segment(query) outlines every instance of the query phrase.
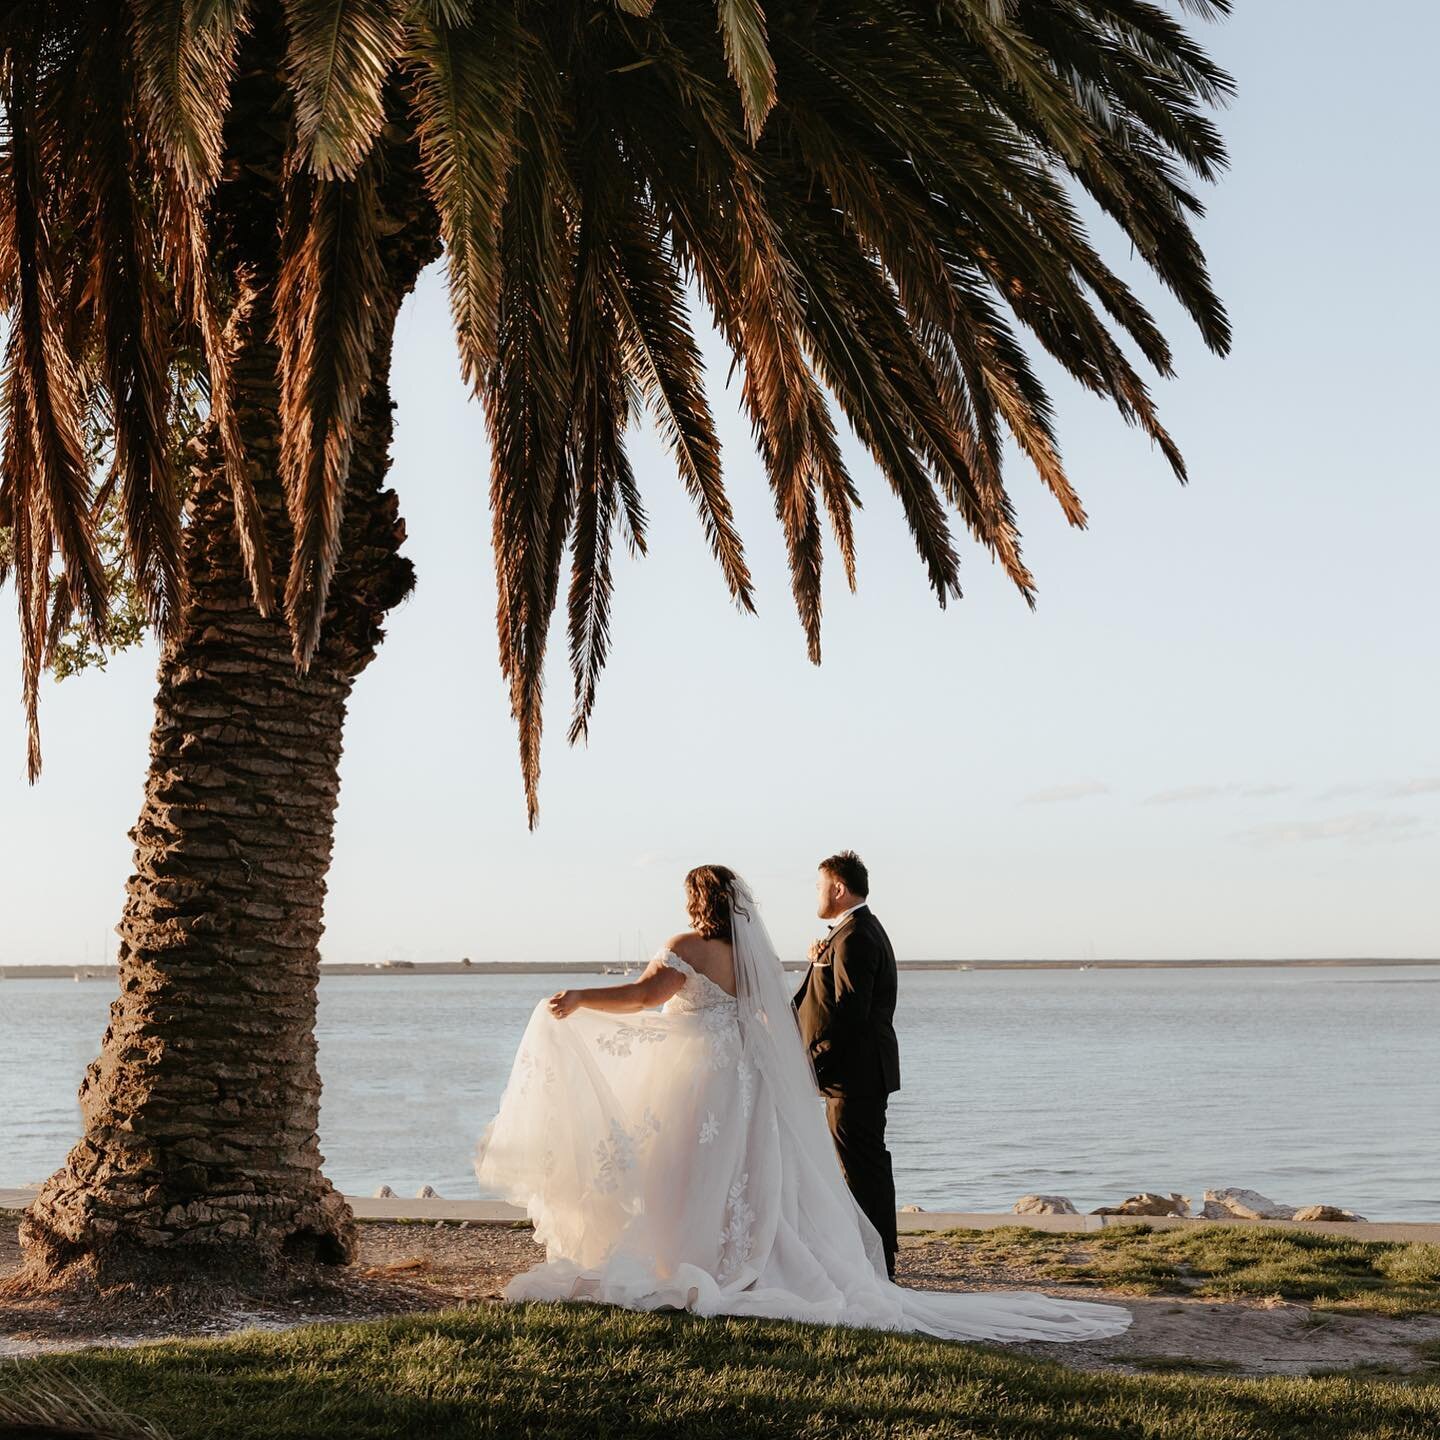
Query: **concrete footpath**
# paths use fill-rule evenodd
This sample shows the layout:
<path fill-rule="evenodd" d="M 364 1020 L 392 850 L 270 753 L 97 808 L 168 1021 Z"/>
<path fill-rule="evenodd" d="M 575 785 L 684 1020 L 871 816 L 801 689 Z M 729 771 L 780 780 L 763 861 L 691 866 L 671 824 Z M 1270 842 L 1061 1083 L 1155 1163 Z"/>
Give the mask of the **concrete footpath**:
<path fill-rule="evenodd" d="M 1095 1232 L 1111 1226 L 1143 1224 L 1159 1230 L 1206 1224 L 1261 1226 L 1357 1239 L 1440 1244 L 1440 1223 L 1408 1222 L 1315 1222 L 1230 1220 L 1204 1221 L 1175 1217 L 1147 1217 L 1080 1215 L 1020 1216 L 1002 1212 L 979 1213 L 903 1211 L 897 1216 L 901 1233 L 920 1233 L 959 1229 L 990 1229 L 1005 1226 L 1019 1226 L 1060 1234 Z M 378 1198 L 350 1195 L 346 1197 L 358 1219 L 421 1222 L 467 1221 L 473 1224 L 518 1224 L 526 1220 L 524 1211 L 501 1202 L 477 1200 Z M 0 1189 L 0 1209 L 19 1210 L 28 1206 L 36 1192 L 33 1188 Z"/>

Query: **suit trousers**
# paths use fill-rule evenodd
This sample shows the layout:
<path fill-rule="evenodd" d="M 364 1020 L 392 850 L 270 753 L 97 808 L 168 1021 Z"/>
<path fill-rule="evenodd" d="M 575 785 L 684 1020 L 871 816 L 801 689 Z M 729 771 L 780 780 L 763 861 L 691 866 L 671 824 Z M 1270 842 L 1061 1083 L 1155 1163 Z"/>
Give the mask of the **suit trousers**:
<path fill-rule="evenodd" d="M 873 1096 L 831 1096 L 826 1099 L 827 1120 L 838 1154 L 844 1179 L 855 1200 L 880 1235 L 888 1275 L 893 1279 L 898 1245 L 895 1193 L 891 1157 L 884 1141 L 888 1095 Z"/>

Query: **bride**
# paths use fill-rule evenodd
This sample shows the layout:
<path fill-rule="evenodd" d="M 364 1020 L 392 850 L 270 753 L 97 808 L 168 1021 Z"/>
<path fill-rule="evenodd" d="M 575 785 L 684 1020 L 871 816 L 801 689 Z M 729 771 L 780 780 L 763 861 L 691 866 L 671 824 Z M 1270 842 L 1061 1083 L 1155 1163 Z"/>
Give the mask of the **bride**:
<path fill-rule="evenodd" d="M 592 1300 L 641 1310 L 684 1309 L 703 1315 L 749 1315 L 910 1331 L 966 1340 L 1086 1340 L 1118 1334 L 1132 1318 L 1122 1308 L 1026 1293 L 918 1292 L 888 1281 L 879 1237 L 845 1186 L 807 1057 L 797 1031 L 782 968 L 749 889 L 727 867 L 693 869 L 684 880 L 692 931 L 673 938 L 634 984 L 563 990 L 537 1006 L 525 1031 L 498 1113 L 481 1144 L 475 1168 L 482 1187 L 526 1208 L 548 1259 L 511 1281 L 504 1294 L 511 1300 Z"/>

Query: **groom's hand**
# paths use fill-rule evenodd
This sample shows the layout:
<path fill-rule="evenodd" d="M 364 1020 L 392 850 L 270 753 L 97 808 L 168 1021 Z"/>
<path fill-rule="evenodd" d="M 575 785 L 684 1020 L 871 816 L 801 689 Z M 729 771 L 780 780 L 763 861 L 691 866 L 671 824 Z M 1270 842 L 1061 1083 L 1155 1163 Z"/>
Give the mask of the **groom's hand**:
<path fill-rule="evenodd" d="M 825 945 L 825 940 L 816 938 L 811 944 L 807 953 L 809 960 L 813 963 L 818 959 Z"/>

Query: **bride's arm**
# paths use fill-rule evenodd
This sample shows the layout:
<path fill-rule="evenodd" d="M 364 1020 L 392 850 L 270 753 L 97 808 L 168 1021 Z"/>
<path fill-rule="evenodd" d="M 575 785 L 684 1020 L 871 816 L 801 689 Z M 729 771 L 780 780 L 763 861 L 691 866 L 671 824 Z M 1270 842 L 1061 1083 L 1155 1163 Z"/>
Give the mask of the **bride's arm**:
<path fill-rule="evenodd" d="M 561 990 L 551 997 L 548 1003 L 550 1013 L 561 1020 L 580 1007 L 604 1012 L 626 1014 L 657 1007 L 663 1004 L 681 989 L 685 982 L 685 976 L 658 958 L 651 962 L 639 979 L 632 983 L 595 988 Z"/>

